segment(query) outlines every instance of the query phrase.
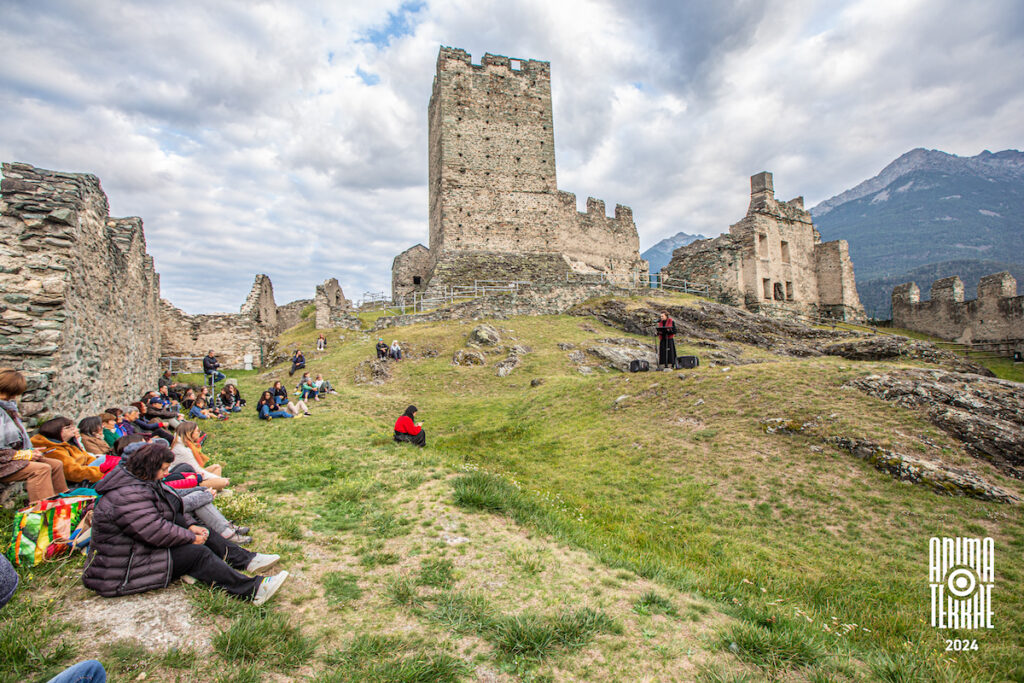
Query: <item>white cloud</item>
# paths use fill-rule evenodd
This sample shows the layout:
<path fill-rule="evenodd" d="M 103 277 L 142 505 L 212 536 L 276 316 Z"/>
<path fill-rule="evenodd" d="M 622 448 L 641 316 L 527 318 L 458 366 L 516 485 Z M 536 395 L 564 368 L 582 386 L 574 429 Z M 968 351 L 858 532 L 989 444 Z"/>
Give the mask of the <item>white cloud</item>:
<path fill-rule="evenodd" d="M 467 0 L 352 2 L 92 3 L 0 1 L 0 159 L 99 175 L 116 215 L 142 215 L 166 297 L 189 311 L 237 310 L 258 271 L 271 275 L 279 303 L 312 296 L 315 283 L 337 276 L 350 297 L 389 287 L 391 258 L 410 245 L 427 240 L 426 109 L 439 44 L 464 47 L 478 62 L 484 51 L 552 61 L 558 186 L 571 192 L 633 206 L 644 247 L 679 230 L 715 235 L 744 215 L 749 174 L 772 169 L 780 196 L 806 195 L 808 206 L 859 182 L 911 147 L 924 146 L 962 154 L 1019 146 L 1024 126 L 1024 14 L 1017 4 L 860 0 L 833 11 L 811 2 L 737 0 L 694 4 L 668 0 L 487 3 Z"/>

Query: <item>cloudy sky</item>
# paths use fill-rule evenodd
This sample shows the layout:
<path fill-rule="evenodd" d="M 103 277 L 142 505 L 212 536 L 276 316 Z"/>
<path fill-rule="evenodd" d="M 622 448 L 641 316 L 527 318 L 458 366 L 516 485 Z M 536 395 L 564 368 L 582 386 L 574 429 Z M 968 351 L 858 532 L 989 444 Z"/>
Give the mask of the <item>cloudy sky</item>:
<path fill-rule="evenodd" d="M 781 198 L 804 195 L 809 206 L 856 185 L 914 146 L 968 155 L 1024 146 L 1024 4 L 1018 0 L 854 0 L 846 3 L 793 0 L 552 0 L 194 1 L 173 2 L 0 0 L 0 160 L 99 175 L 115 215 L 140 215 L 162 279 L 163 295 L 188 312 L 238 310 L 257 271 L 271 275 L 278 303 L 312 296 L 315 284 L 337 276 L 349 298 L 389 288 L 392 257 L 428 236 L 426 110 L 439 45 L 465 48 L 477 63 L 484 52 L 551 61 L 558 184 L 564 190 L 633 206 L 643 249 L 678 231 L 718 235 L 745 213 L 751 174 L 771 169 Z"/>

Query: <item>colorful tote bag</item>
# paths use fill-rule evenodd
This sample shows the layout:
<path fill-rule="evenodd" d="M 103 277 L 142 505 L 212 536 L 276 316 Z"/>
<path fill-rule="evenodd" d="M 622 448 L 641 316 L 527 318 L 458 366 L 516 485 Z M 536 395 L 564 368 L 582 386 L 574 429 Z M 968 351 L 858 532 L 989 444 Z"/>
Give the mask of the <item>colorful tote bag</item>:
<path fill-rule="evenodd" d="M 67 496 L 42 500 L 16 513 L 11 543 L 7 555 L 13 564 L 20 566 L 34 566 L 46 560 L 63 554 L 78 544 L 76 540 L 88 534 L 87 523 L 83 518 L 98 496 L 92 495 Z"/>

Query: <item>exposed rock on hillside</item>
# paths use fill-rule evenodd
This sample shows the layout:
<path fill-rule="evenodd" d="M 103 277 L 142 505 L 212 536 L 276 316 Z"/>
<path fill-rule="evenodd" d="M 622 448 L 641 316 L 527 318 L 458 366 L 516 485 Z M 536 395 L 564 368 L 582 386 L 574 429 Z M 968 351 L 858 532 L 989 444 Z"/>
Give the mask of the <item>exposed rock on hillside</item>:
<path fill-rule="evenodd" d="M 486 365 L 486 360 L 483 354 L 477 351 L 463 349 L 459 349 L 453 354 L 452 365 L 470 366 L 475 365 Z"/>
<path fill-rule="evenodd" d="M 853 380 L 849 384 L 873 396 L 910 408 L 924 408 L 932 422 L 964 443 L 973 455 L 991 462 L 1010 476 L 1024 480 L 1024 384 L 970 374 L 949 372 L 933 369 L 909 369 L 880 375 L 873 375 Z"/>
<path fill-rule="evenodd" d="M 498 330 L 491 326 L 486 324 L 482 324 L 475 327 L 470 333 L 466 343 L 471 345 L 492 346 L 498 345 L 501 341 L 501 337 Z"/>
<path fill-rule="evenodd" d="M 971 471 L 946 465 L 936 461 L 887 449 L 872 441 L 842 436 L 823 436 L 821 440 L 868 462 L 877 469 L 890 474 L 899 480 L 924 486 L 941 495 L 962 496 L 983 500 L 1015 504 L 1020 502 L 1020 497 L 984 479 Z M 765 432 L 771 434 L 803 434 L 814 435 L 818 426 L 815 421 L 803 423 L 782 418 L 762 419 L 762 426 Z"/>
<path fill-rule="evenodd" d="M 652 347 L 631 339 L 605 339 L 587 349 L 587 352 L 608 363 L 614 368 L 623 372 L 628 372 L 630 363 L 634 360 L 647 360 L 653 368 L 657 363 L 657 356 Z M 629 342 L 624 344 L 619 342 Z"/>
<path fill-rule="evenodd" d="M 929 342 L 919 341 L 900 336 L 885 335 L 846 341 L 827 345 L 821 349 L 827 355 L 839 356 L 853 360 L 916 360 L 941 365 L 952 369 L 958 372 L 971 373 L 991 377 L 995 376 L 990 370 L 963 357 L 942 349 Z"/>
<path fill-rule="evenodd" d="M 391 369 L 388 362 L 378 359 L 366 360 L 358 364 L 355 369 L 355 380 L 356 384 L 364 384 L 381 385 L 391 379 Z"/>

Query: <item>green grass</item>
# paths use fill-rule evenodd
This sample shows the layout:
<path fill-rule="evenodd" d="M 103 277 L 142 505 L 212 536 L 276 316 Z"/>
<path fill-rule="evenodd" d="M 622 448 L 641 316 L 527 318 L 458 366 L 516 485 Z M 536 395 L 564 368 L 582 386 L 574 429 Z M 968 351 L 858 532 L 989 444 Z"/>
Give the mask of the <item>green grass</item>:
<path fill-rule="evenodd" d="M 452 367 L 449 359 L 473 327 L 453 322 L 389 329 L 387 335 L 413 347 L 439 349 L 436 357 L 401 362 L 385 386 L 355 385 L 353 368 L 372 355 L 372 342 L 358 332 L 330 330 L 328 352 L 309 352 L 310 371 L 324 373 L 340 393 L 313 406 L 310 419 L 260 422 L 249 411 L 208 427 L 213 436 L 206 450 L 231 475 L 237 496 L 216 501 L 231 520 L 253 526 L 254 550 L 283 553 L 282 567 L 303 573 L 305 586 L 290 581 L 264 610 L 195 585 L 184 592 L 194 615 L 215 632 L 215 652 L 200 664 L 199 680 L 255 680 L 300 675 L 319 680 L 472 680 L 476 666 L 528 679 L 635 680 L 633 667 L 658 660 L 663 635 L 714 624 L 709 637 L 679 636 L 711 662 L 698 673 L 702 680 L 744 680 L 743 676 L 828 680 L 1024 680 L 1024 614 L 1010 606 L 1024 603 L 1024 521 L 1018 508 L 937 495 L 900 482 L 839 451 L 823 448 L 817 435 L 764 435 L 760 419 L 819 420 L 823 435 L 852 435 L 972 469 L 1018 493 L 1023 487 L 979 463 L 921 414 L 841 388 L 849 379 L 901 365 L 828 358 L 785 358 L 735 344 L 744 356 L 773 362 L 677 373 L 579 375 L 556 344 L 627 335 L 586 317 L 555 316 L 487 321 L 534 349 L 508 378 L 495 377 L 491 355 L 483 368 Z M 998 628 L 982 634 L 941 633 L 927 623 L 927 538 L 968 533 L 994 536 L 999 569 Z M 63 581 L 77 586 L 80 559 L 72 566 L 34 570 L 36 589 L 19 592 L 0 619 L 0 679 L 31 680 L 54 673 L 74 658 L 101 653 L 51 617 L 45 603 Z M 430 444 L 423 450 L 398 447 L 389 441 L 393 420 L 410 401 L 419 406 Z M 451 528 L 471 542 L 451 548 L 438 536 L 445 513 L 438 506 L 455 504 L 462 518 Z M 235 373 L 248 399 L 288 369 Z M 282 344 L 311 349 L 317 333 L 308 319 L 282 336 Z M 945 653 L 943 638 L 980 636 L 979 652 Z M 516 542 L 493 548 L 485 529 L 515 529 Z M 679 341 L 679 352 L 705 356 L 709 350 Z M 585 553 L 575 566 L 564 567 L 568 550 Z M 567 571 L 580 586 L 552 583 Z M 157 661 L 149 678 L 169 669 Z M 24 631 L 44 634 L 25 643 Z"/>

